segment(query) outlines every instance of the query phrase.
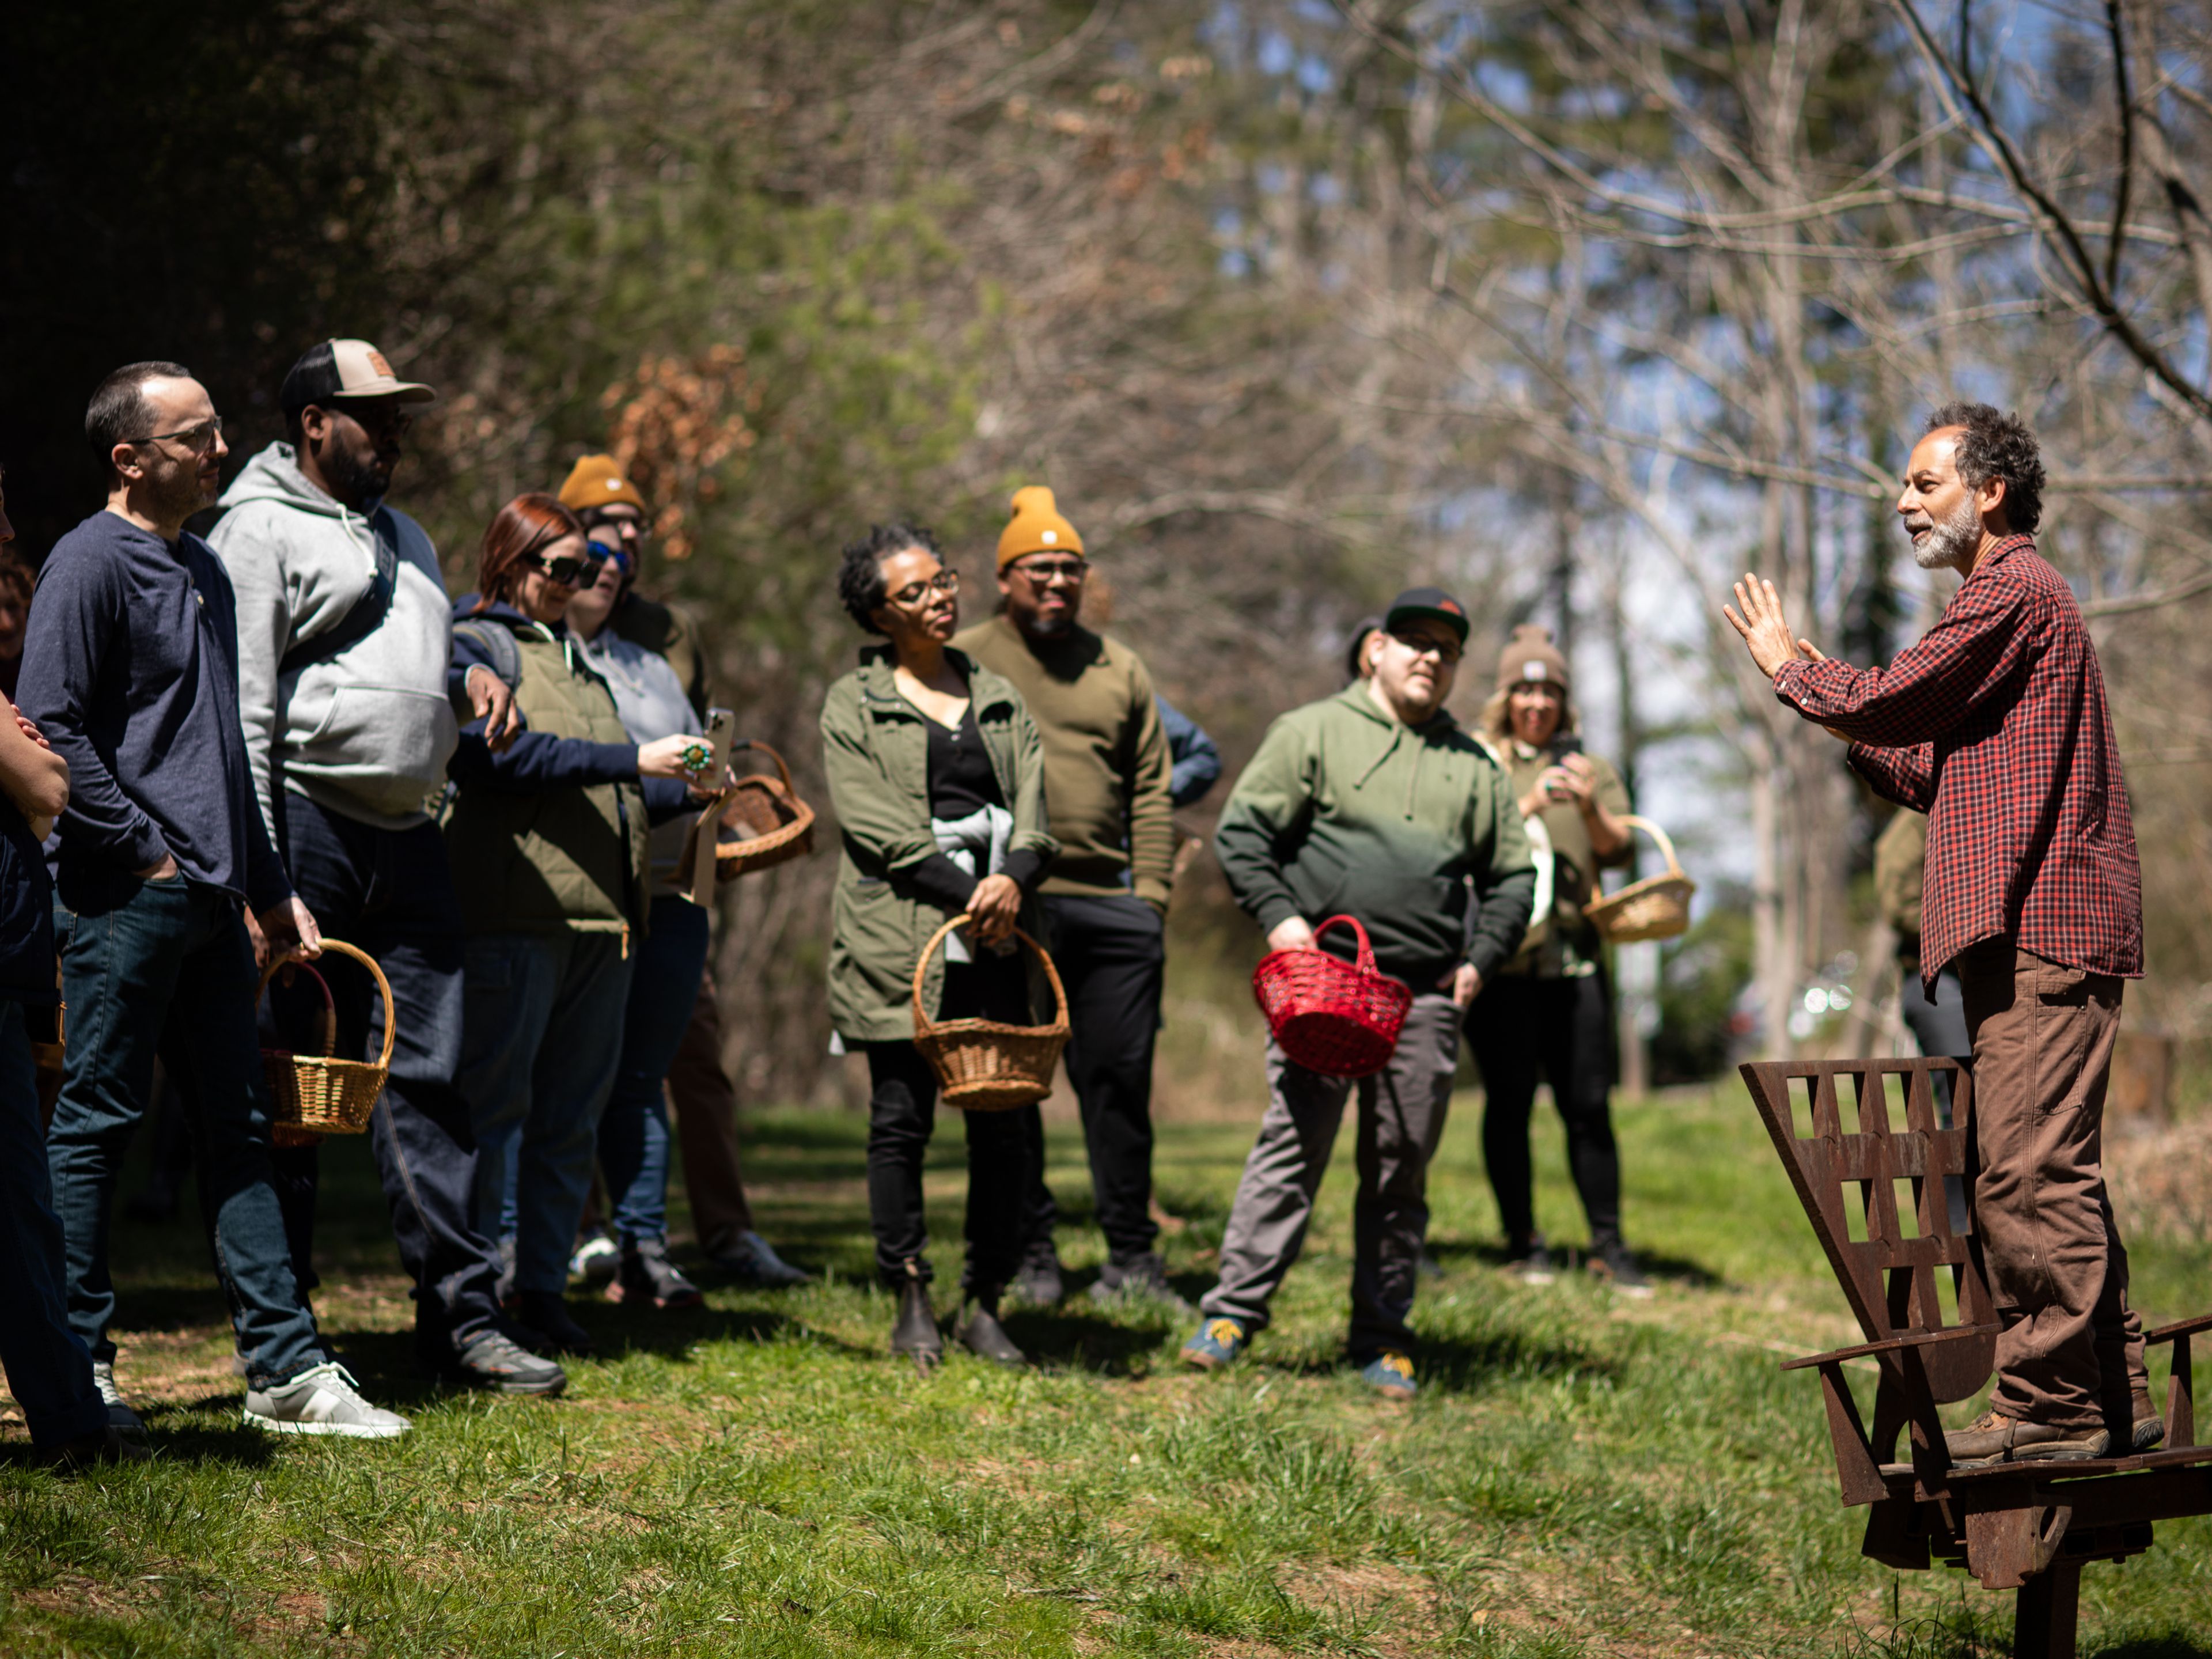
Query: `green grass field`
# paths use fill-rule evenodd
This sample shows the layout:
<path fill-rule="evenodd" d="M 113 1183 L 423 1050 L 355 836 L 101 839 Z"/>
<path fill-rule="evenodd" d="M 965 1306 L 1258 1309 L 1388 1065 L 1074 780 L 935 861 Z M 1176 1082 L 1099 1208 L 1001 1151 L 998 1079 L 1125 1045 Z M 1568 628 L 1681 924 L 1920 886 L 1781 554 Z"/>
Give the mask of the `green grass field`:
<path fill-rule="evenodd" d="M 123 1379 L 145 1406 L 158 1461 L 63 1482 L 25 1465 L 19 1417 L 0 1474 L 0 1652 L 15 1655 L 1269 1654 L 1942 1656 L 2005 1651 L 2011 1602 L 1954 1572 L 1898 1575 L 1859 1558 L 1860 1514 L 1839 1507 L 1814 1381 L 1776 1360 L 1855 1338 L 1749 1103 L 1727 1089 L 1637 1104 L 1621 1111 L 1632 1234 L 1661 1283 L 1656 1300 L 1626 1303 L 1580 1273 L 1547 1289 L 1521 1288 L 1497 1269 L 1495 1214 L 1480 1175 L 1476 1097 L 1464 1097 L 1431 1185 L 1442 1278 L 1423 1287 L 1424 1395 L 1406 1408 L 1370 1398 L 1338 1363 L 1349 1268 L 1350 1143 L 1326 1188 L 1310 1248 L 1248 1363 L 1227 1376 L 1188 1375 L 1174 1361 L 1180 1327 L 1098 1311 L 1080 1294 L 1099 1258 L 1073 1127 L 1052 1142 L 1077 1296 L 1064 1310 L 1011 1322 L 1039 1364 L 1007 1375 L 958 1355 L 927 1382 L 885 1354 L 890 1300 L 869 1286 L 859 1121 L 824 1113 L 769 1116 L 752 1125 L 753 1174 L 767 1231 L 830 1279 L 794 1294 L 714 1290 L 703 1312 L 655 1317 L 591 1301 L 579 1309 L 609 1357 L 576 1368 L 568 1397 L 550 1404 L 430 1391 L 412 1376 L 406 1303 L 362 1142 L 337 1142 L 325 1157 L 323 1323 L 374 1398 L 411 1413 L 416 1433 L 390 1445 L 261 1437 L 246 1429 L 197 1223 L 118 1230 Z M 2212 1522 L 2164 1524 L 2149 1555 L 2085 1574 L 2081 1651 L 2144 1659 L 2212 1654 Z M 1166 1242 L 1180 1285 L 1202 1290 L 1249 1134 L 1242 1126 L 1164 1127 L 1158 1191 L 1188 1226 Z M 2206 1249 L 2136 1241 L 2137 1304 L 2164 1319 L 2209 1301 Z M 941 1287 L 957 1279 L 960 1134 L 944 1125 L 930 1186 Z M 1538 1122 L 1544 1217 L 1556 1243 L 1582 1236 L 1548 1111 Z"/>

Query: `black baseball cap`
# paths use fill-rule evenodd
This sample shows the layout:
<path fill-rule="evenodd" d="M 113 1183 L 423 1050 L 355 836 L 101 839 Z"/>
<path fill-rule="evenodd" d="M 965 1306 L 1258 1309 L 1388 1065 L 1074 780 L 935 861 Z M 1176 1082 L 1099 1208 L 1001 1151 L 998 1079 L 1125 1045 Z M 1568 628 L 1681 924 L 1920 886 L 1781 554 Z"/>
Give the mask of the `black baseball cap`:
<path fill-rule="evenodd" d="M 1465 609 L 1458 601 L 1438 587 L 1424 586 L 1407 589 L 1395 598 L 1383 617 L 1382 627 L 1395 631 L 1402 623 L 1420 617 L 1434 618 L 1449 626 L 1463 646 L 1471 628 Z"/>

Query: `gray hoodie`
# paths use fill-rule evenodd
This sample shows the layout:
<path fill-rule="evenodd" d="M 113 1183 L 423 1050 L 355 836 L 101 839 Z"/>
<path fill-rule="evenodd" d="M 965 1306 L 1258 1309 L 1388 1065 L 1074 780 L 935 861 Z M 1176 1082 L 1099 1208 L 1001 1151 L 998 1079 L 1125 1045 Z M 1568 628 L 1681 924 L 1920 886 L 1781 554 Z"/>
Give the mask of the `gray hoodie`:
<path fill-rule="evenodd" d="M 376 520 L 396 542 L 398 560 L 393 599 L 380 624 L 331 659 L 278 673 L 286 651 L 338 624 L 368 591 L 376 570 L 373 520 L 348 509 L 304 477 L 289 443 L 276 442 L 253 457 L 219 501 L 225 513 L 207 539 L 227 568 L 236 592 L 240 715 L 256 793 L 273 842 L 272 762 L 287 787 L 339 815 L 387 830 L 406 829 L 426 821 L 425 798 L 441 787 L 459 728 L 446 689 L 451 645 L 449 605 L 433 544 L 415 520 L 386 506 L 375 508 Z"/>

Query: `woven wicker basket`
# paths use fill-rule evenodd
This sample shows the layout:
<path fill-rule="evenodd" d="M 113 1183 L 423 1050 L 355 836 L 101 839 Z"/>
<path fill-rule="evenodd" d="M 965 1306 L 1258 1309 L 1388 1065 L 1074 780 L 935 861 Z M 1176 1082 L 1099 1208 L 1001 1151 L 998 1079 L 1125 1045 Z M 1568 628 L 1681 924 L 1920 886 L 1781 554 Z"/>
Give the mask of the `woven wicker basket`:
<path fill-rule="evenodd" d="M 930 960 L 953 930 L 971 919 L 963 912 L 948 920 L 931 938 L 918 958 L 913 981 L 915 1042 L 939 1077 L 945 1105 L 970 1111 L 1000 1111 L 1030 1105 L 1049 1093 L 1054 1071 L 1070 1035 L 1067 998 L 1050 955 L 1026 933 L 1017 928 L 1015 937 L 1039 959 L 1054 996 L 1055 1012 L 1052 1024 L 1041 1027 L 1017 1026 L 976 1018 L 933 1023 L 923 1000 L 926 974 Z"/>
<path fill-rule="evenodd" d="M 1252 981 L 1255 995 L 1277 1046 L 1297 1064 L 1324 1076 L 1363 1078 L 1381 1070 L 1393 1055 L 1413 994 L 1407 985 L 1379 971 L 1367 933 L 1355 917 L 1337 915 L 1314 927 L 1315 948 L 1272 951 L 1256 966 Z M 1319 935 L 1340 924 L 1350 927 L 1356 938 L 1356 961 L 1349 964 L 1318 948 Z"/>
<path fill-rule="evenodd" d="M 717 882 L 726 882 L 811 854 L 815 812 L 795 793 L 787 766 L 781 754 L 765 744 L 748 740 L 733 745 L 732 751 L 753 749 L 774 762 L 778 777 L 754 775 L 739 779 L 725 794 L 717 831 L 724 825 L 737 830 L 737 838 L 716 840 Z"/>
<path fill-rule="evenodd" d="M 1640 880 L 1585 907 L 1584 915 L 1607 941 L 1618 945 L 1672 938 L 1683 933 L 1689 926 L 1690 901 L 1697 884 L 1683 872 L 1670 838 L 1658 823 L 1632 814 L 1621 821 L 1647 834 L 1658 846 L 1668 864 L 1667 872 Z"/>
<path fill-rule="evenodd" d="M 281 1144 L 302 1145 L 301 1135 L 363 1133 L 386 1080 L 395 1038 L 396 1009 L 388 980 L 374 959 L 355 946 L 325 937 L 322 949 L 356 960 L 368 969 L 383 1000 L 385 1012 L 382 1051 L 374 1063 L 343 1059 L 327 1052 L 336 1047 L 335 1002 L 322 975 L 305 963 L 288 963 L 309 974 L 322 989 L 325 1007 L 322 1017 L 324 1054 L 305 1054 L 265 1048 L 262 1051 L 264 1070 L 274 1107 L 273 1119 Z M 276 958 L 263 974 L 256 1000 L 289 959 Z"/>

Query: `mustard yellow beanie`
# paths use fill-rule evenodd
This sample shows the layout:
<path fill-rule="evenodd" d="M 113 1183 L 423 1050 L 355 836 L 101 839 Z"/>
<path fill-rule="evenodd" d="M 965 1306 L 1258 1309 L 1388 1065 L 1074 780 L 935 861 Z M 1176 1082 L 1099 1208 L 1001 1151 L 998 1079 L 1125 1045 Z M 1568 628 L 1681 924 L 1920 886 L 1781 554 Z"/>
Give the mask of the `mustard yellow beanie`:
<path fill-rule="evenodd" d="M 1083 541 L 1073 527 L 1057 510 L 1052 489 L 1034 485 L 1018 489 L 1012 497 L 1012 516 L 999 538 L 996 565 L 1001 572 L 1013 561 L 1029 554 L 1044 551 L 1066 551 L 1080 556 L 1084 553 Z"/>

